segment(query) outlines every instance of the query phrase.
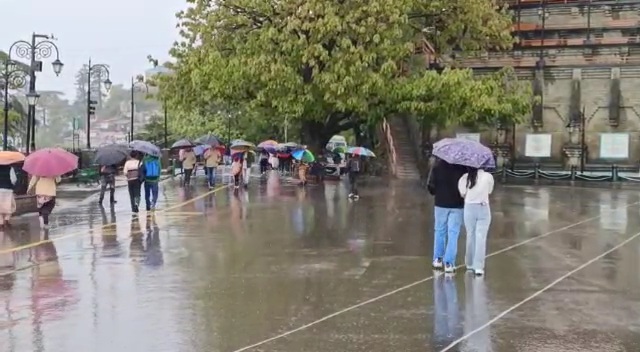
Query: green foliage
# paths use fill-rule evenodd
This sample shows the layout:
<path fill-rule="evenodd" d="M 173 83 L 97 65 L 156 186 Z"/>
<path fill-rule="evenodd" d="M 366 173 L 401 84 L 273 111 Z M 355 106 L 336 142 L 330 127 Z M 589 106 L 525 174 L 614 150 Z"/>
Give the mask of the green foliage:
<path fill-rule="evenodd" d="M 188 0 L 192 5 L 180 14 L 182 41 L 174 46 L 172 54 L 177 61 L 169 66 L 175 74 L 158 79 L 161 91 L 173 108 L 183 111 L 210 111 L 212 105 L 243 114 L 241 132 L 257 126 L 283 126 L 285 119 L 293 126 L 298 126 L 307 143 L 323 145 L 332 135 L 359 125 L 371 123 L 392 113 L 410 113 L 434 119 L 440 124 L 490 120 L 499 117 L 514 118 L 526 112 L 529 96 L 518 84 L 505 84 L 501 73 L 494 77 L 476 79 L 466 70 L 447 70 L 441 75 L 425 69 L 425 62 L 417 68 L 409 63 L 415 60 L 415 49 L 426 40 L 432 41 L 442 54 L 454 50 L 475 50 L 511 46 L 511 18 L 504 10 L 496 8 L 493 0 L 452 0 L 420 1 L 414 0 L 328 1 L 312 0 L 301 2 L 265 0 Z M 205 121 L 196 122 L 183 117 L 189 128 L 206 125 Z M 510 93 L 505 97 L 493 96 L 501 93 Z"/>

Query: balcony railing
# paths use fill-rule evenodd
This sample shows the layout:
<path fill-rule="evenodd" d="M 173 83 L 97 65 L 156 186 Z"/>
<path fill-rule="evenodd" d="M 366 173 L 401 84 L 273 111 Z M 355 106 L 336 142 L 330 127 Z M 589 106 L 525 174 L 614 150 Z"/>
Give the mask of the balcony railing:
<path fill-rule="evenodd" d="M 555 56 L 544 57 L 546 67 L 567 67 L 620 65 L 640 65 L 640 57 L 612 55 L 602 56 L 595 55 L 591 56 Z M 507 66 L 525 68 L 534 68 L 539 60 L 537 57 L 518 57 L 511 54 L 505 54 L 503 57 L 495 56 L 484 58 L 462 58 L 455 60 L 455 63 L 463 67 L 476 68 L 483 68 L 502 67 Z"/>
<path fill-rule="evenodd" d="M 640 36 L 633 36 L 631 37 L 615 37 L 595 38 L 591 38 L 588 40 L 585 38 L 557 39 L 551 38 L 540 39 L 520 40 L 517 46 L 524 47 L 558 47 L 581 46 L 595 46 L 618 45 L 635 44 L 640 43 Z"/>
<path fill-rule="evenodd" d="M 578 23 L 556 24 L 552 24 L 546 23 L 544 26 L 540 23 L 517 23 L 513 25 L 513 32 L 522 31 L 520 32 L 547 30 L 547 31 L 564 30 L 587 29 L 589 25 L 585 19 L 584 24 Z M 620 20 L 612 20 L 604 22 L 603 24 L 597 27 L 591 25 L 591 28 L 614 29 L 636 28 L 636 27 L 640 26 L 640 21 L 633 19 L 622 19 Z"/>

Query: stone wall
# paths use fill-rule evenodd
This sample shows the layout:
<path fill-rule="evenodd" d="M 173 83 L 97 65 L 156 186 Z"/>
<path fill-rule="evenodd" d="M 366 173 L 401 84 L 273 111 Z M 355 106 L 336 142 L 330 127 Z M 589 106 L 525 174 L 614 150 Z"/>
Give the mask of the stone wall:
<path fill-rule="evenodd" d="M 542 109 L 528 117 L 526 122 L 516 127 L 515 141 L 516 159 L 526 161 L 525 152 L 526 135 L 530 133 L 548 133 L 552 135 L 552 157 L 541 161 L 558 162 L 567 162 L 567 157 L 564 148 L 572 142 L 568 126 L 572 119 L 579 120 L 580 114 L 584 112 L 586 122 L 585 139 L 588 150 L 587 163 L 615 163 L 621 165 L 636 165 L 640 159 L 640 76 L 640 66 L 630 67 L 554 68 L 546 68 L 544 72 L 531 69 L 518 69 L 518 76 L 523 80 L 529 80 L 542 95 Z M 600 157 L 600 138 L 602 133 L 629 133 L 629 158 L 625 160 L 607 160 Z M 481 141 L 486 144 L 492 144 L 498 140 L 497 132 L 491 128 L 480 131 L 467 130 L 462 128 L 449 128 L 445 130 L 433 130 L 430 137 L 432 141 L 443 137 L 454 136 L 458 133 L 481 133 Z M 509 144 L 512 139 L 510 130 L 505 139 Z M 483 74 L 483 70 L 478 70 L 476 74 Z"/>

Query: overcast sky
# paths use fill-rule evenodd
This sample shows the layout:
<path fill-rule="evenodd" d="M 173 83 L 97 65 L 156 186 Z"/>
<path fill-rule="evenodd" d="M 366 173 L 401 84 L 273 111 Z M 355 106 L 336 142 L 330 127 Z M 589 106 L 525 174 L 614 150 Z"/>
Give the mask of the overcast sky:
<path fill-rule="evenodd" d="M 173 43 L 178 38 L 175 13 L 188 5 L 184 0 L 0 0 L 0 50 L 7 51 L 12 43 L 20 39 L 30 41 L 31 32 L 55 35 L 60 52 L 60 59 L 66 65 L 60 77 L 56 77 L 51 68 L 51 59 L 47 59 L 42 73 L 38 75 L 37 90 L 62 90 L 71 99 L 75 97 L 74 75 L 91 56 L 93 62 L 108 64 L 111 69 L 111 80 L 116 84 L 129 84 L 130 77 L 144 72 L 150 66 L 145 57 L 150 54 L 162 61 L 169 59 L 168 51 Z"/>

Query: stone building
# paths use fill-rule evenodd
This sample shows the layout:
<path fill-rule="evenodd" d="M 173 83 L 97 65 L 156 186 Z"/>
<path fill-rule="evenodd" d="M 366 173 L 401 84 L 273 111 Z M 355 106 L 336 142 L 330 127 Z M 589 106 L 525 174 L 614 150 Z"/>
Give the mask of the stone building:
<path fill-rule="evenodd" d="M 640 159 L 640 11 L 640 0 L 509 0 L 514 17 L 513 34 L 517 40 L 512 51 L 506 52 L 485 52 L 454 58 L 459 64 L 471 68 L 480 75 L 505 66 L 513 66 L 521 79 L 530 80 L 535 94 L 541 98 L 527 122 L 515 128 L 504 126 L 482 133 L 482 139 L 493 144 L 507 160 L 515 150 L 515 160 L 562 163 L 565 167 L 600 164 L 636 165 Z"/>

